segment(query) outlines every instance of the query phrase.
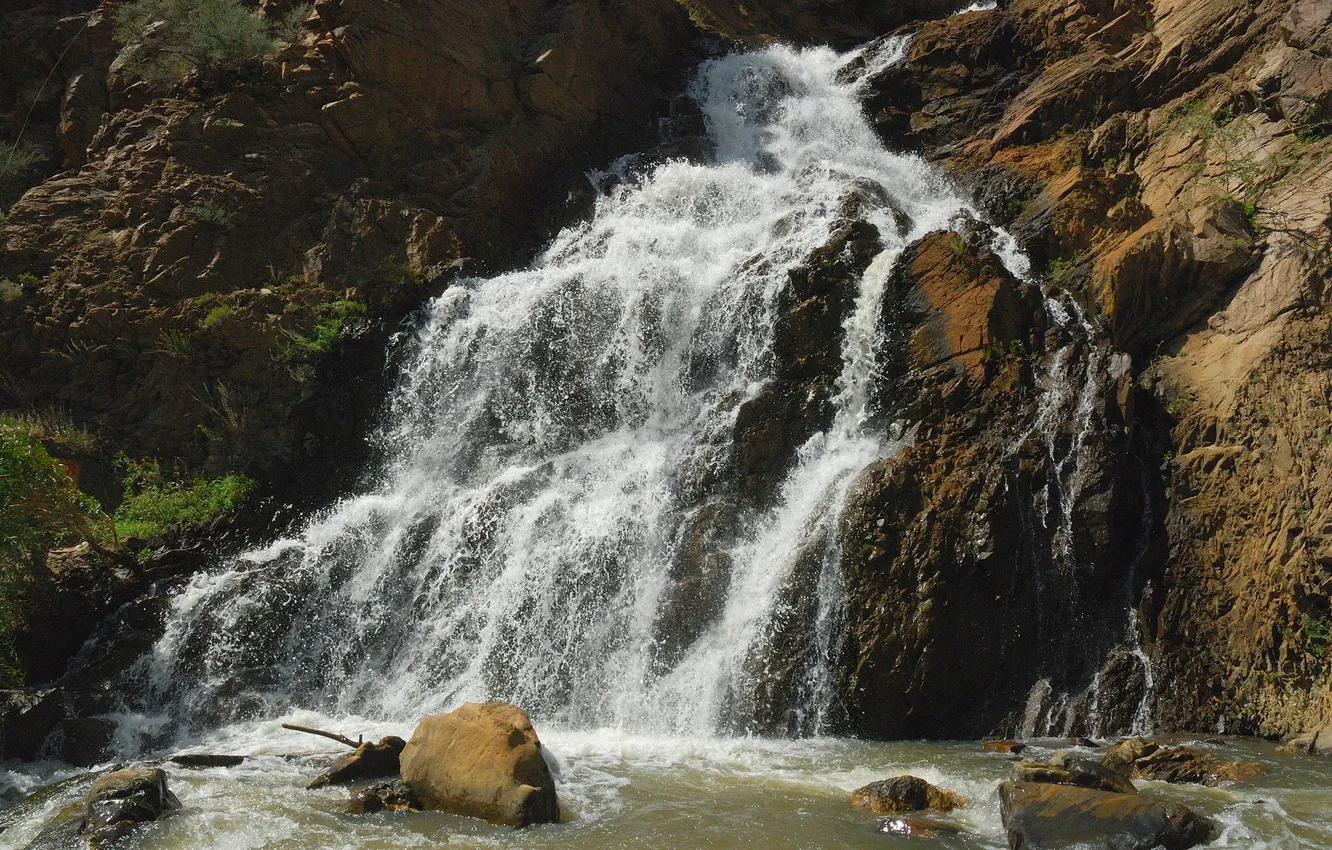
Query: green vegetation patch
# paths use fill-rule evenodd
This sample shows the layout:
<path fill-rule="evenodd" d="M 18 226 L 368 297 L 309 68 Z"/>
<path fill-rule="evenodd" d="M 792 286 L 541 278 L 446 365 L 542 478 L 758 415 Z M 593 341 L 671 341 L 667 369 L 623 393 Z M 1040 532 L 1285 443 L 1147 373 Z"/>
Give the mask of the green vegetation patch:
<path fill-rule="evenodd" d="M 20 174 L 46 159 L 45 154 L 36 146 L 27 142 L 12 143 L 0 140 L 0 178 L 6 178 Z"/>
<path fill-rule="evenodd" d="M 168 480 L 156 459 L 138 462 L 124 461 L 126 496 L 114 517 L 117 534 L 122 538 L 150 539 L 162 535 L 174 526 L 188 531 L 206 527 L 219 517 L 232 513 L 239 508 L 254 488 L 254 482 L 246 476 L 234 474 L 215 478 L 198 478 L 188 482 Z"/>
<path fill-rule="evenodd" d="M 105 517 L 94 499 L 78 489 L 64 464 L 52 457 L 39 439 L 11 418 L 0 423 L 0 554 L 19 560 L 36 552 L 80 537 L 98 549 L 110 530 Z"/>
<path fill-rule="evenodd" d="M 200 323 L 200 327 L 206 330 L 217 327 L 234 313 L 234 308 L 226 304 L 220 304 L 211 308 Z"/>
<path fill-rule="evenodd" d="M 1301 625 L 1310 653 L 1319 659 L 1327 659 L 1329 648 L 1332 644 L 1332 618 L 1325 616 L 1315 619 L 1306 614 L 1301 614 Z"/>
<path fill-rule="evenodd" d="M 121 6 L 114 29 L 116 41 L 129 48 L 124 55 L 127 70 L 147 80 L 168 81 L 181 79 L 192 71 L 217 68 L 271 55 L 277 47 L 269 23 L 236 0 L 134 0 Z"/>
<path fill-rule="evenodd" d="M 320 317 L 311 332 L 305 335 L 288 333 L 288 342 L 283 352 L 285 359 L 293 359 L 302 354 L 323 355 L 329 353 L 337 346 L 348 319 L 367 314 L 367 306 L 361 301 L 342 299 L 319 308 Z"/>

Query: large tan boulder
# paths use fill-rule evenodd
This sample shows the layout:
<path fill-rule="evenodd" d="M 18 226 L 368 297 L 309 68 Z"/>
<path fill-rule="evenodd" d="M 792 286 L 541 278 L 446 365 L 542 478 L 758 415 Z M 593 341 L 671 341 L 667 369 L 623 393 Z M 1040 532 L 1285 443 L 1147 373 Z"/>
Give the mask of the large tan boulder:
<path fill-rule="evenodd" d="M 467 703 L 450 713 L 424 718 L 400 756 L 401 779 L 416 793 L 423 808 L 485 819 L 493 823 L 517 826 L 558 821 L 558 807 L 554 782 L 541 752 L 540 741 L 525 711 L 501 701 L 483 704 Z"/>

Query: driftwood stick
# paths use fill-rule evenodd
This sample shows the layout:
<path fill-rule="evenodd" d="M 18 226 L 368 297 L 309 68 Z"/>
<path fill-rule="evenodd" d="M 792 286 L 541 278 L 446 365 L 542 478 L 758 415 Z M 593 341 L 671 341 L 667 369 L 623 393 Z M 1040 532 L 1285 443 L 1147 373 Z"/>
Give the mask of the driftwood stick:
<path fill-rule="evenodd" d="M 353 748 L 358 748 L 363 743 L 362 736 L 358 736 L 358 740 L 353 740 L 343 735 L 333 732 L 286 723 L 281 723 L 282 728 L 309 734 L 316 735 L 328 738 Z"/>

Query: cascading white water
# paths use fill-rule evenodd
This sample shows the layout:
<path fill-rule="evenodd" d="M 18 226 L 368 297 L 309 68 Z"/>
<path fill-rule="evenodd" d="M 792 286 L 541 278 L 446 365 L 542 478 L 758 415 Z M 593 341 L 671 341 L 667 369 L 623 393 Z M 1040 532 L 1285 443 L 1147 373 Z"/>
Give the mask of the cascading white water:
<path fill-rule="evenodd" d="M 590 222 L 569 228 L 525 271 L 459 283 L 438 299 L 411 344 L 379 441 L 391 451 L 378 490 L 338 503 L 292 538 L 238 558 L 227 570 L 197 578 L 173 603 L 164 637 L 142 664 L 147 706 L 174 706 L 179 720 L 199 724 L 304 707 L 389 718 L 419 716 L 469 699 L 500 698 L 520 704 L 549 722 L 698 735 L 752 731 L 756 694 L 775 631 L 793 617 L 808 616 L 804 664 L 789 731 L 817 731 L 829 705 L 844 593 L 831 528 L 854 473 L 893 448 L 870 412 L 884 287 L 895 257 L 909 240 L 974 214 L 952 188 L 917 158 L 886 151 L 862 114 L 845 54 L 777 47 L 705 63 L 691 92 L 702 108 L 715 154 L 709 164 L 667 163 L 603 195 Z M 773 324 L 788 273 L 827 240 L 846 199 L 856 189 L 879 198 L 861 212 L 880 232 L 885 250 L 864 275 L 846 331 L 833 425 L 807 442 L 769 508 L 742 514 L 739 528 L 715 545 L 714 606 L 687 612 L 689 641 L 668 653 L 666 606 L 675 590 L 672 571 L 729 460 L 737 410 L 773 378 Z M 862 57 L 870 73 L 902 58 L 907 40 L 895 38 Z M 814 547 L 822 561 L 808 587 L 793 588 L 797 555 Z M 795 612 L 789 599 L 816 594 L 812 615 Z M 1011 241 L 999 247 L 1017 272 L 1027 271 Z"/>

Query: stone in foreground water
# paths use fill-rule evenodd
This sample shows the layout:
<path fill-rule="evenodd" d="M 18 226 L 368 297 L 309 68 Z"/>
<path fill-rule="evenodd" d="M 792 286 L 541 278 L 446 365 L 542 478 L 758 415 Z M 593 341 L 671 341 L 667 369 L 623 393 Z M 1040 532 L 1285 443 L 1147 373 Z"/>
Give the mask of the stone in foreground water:
<path fill-rule="evenodd" d="M 1185 850 L 1210 839 L 1213 829 L 1210 822 L 1181 805 L 1164 806 L 1135 795 L 1102 791 L 1073 786 L 1025 782 L 1004 782 L 999 787 L 1002 821 L 1011 850 L 1060 850 L 1064 848 L 1095 848 L 1099 850 L 1151 850 L 1160 846 L 1172 850 Z"/>
<path fill-rule="evenodd" d="M 450 713 L 424 718 L 401 755 L 401 778 L 418 796 L 423 808 L 485 819 L 493 823 L 520 826 L 558 821 L 558 806 L 554 782 L 541 750 L 540 742 L 525 711 L 507 703 L 494 702 L 485 704 L 467 703 Z"/>

